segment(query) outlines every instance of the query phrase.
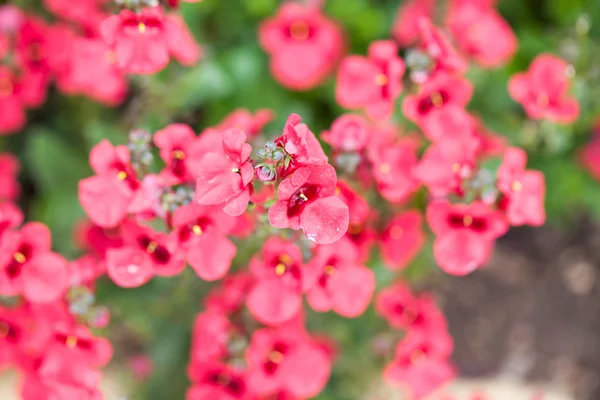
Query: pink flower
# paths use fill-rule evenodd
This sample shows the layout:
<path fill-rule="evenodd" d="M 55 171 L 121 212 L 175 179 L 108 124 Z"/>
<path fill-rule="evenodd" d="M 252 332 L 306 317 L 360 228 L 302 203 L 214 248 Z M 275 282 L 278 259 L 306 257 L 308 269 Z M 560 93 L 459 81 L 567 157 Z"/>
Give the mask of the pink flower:
<path fill-rule="evenodd" d="M 198 203 L 204 205 L 220 205 L 227 214 L 234 216 L 238 216 L 244 213 L 248 205 L 250 194 L 251 182 L 254 176 L 254 169 L 249 159 L 253 147 L 246 142 L 246 136 L 244 132 L 235 128 L 222 133 L 222 148 L 206 153 L 200 161 L 197 167 L 197 182 L 195 198 Z"/>
<path fill-rule="evenodd" d="M 97 27 L 102 19 L 104 18 L 104 14 L 101 9 L 104 4 L 108 3 L 108 0 L 83 0 L 75 2 L 72 2 L 68 0 L 44 0 L 44 3 L 47 9 L 59 17 L 76 22 L 90 28 Z"/>
<path fill-rule="evenodd" d="M 177 209 L 173 216 L 173 224 L 177 230 L 177 234 L 180 245 L 185 252 L 187 261 L 200 278 L 209 281 L 217 280 L 225 276 L 229 270 L 232 261 L 236 253 L 236 247 L 226 236 L 234 228 L 235 220 L 218 207 L 203 206 L 198 204 L 191 204 Z"/>
<path fill-rule="evenodd" d="M 124 247 L 108 250 L 106 256 L 107 271 L 110 278 L 119 286 L 128 288 L 141 286 L 150 280 L 154 275 L 167 276 L 173 276 L 181 273 L 185 266 L 183 255 L 179 248 L 177 240 L 174 236 L 155 232 L 151 228 L 138 225 L 131 221 L 124 221 L 121 227 L 122 236 L 124 241 Z"/>
<path fill-rule="evenodd" d="M 416 330 L 410 331 L 404 339 L 397 346 L 394 360 L 387 366 L 384 372 L 384 377 L 391 385 L 400 385 L 408 388 L 410 395 L 417 399 L 421 399 L 455 377 L 456 373 L 455 369 L 450 362 L 450 356 L 453 349 L 452 339 L 446 331 L 426 332 Z"/>
<path fill-rule="evenodd" d="M 117 65 L 127 73 L 142 74 L 150 74 L 160 71 L 168 64 L 170 56 L 177 58 L 181 63 L 188 66 L 197 62 L 201 55 L 201 51 L 180 17 L 164 15 L 159 7 L 143 9 L 139 14 L 124 9 L 119 15 L 112 15 L 105 19 L 100 27 L 102 37 L 105 41 L 115 52 Z"/>
<path fill-rule="evenodd" d="M 370 138 L 371 131 L 371 127 L 368 121 L 360 115 L 348 114 L 343 114 L 332 123 L 330 130 L 322 133 L 321 138 L 339 152 L 359 152 L 365 149 Z"/>
<path fill-rule="evenodd" d="M 166 167 L 162 174 L 167 180 L 175 184 L 193 180 L 201 172 L 201 165 L 200 161 L 204 153 L 203 149 L 198 146 L 198 138 L 194 132 L 188 125 L 182 124 L 172 124 L 156 132 L 153 137 L 154 142 L 159 149 L 161 158 L 165 161 Z"/>
<path fill-rule="evenodd" d="M 544 224 L 545 220 L 545 215 L 544 202 L 546 187 L 544 176 L 540 171 L 526 170 L 527 156 L 525 152 L 521 149 L 513 147 L 509 147 L 505 152 L 503 162 L 498 170 L 498 187 L 504 195 L 504 205 L 506 208 L 506 214 L 509 224 L 517 226 L 527 224 L 535 226 L 540 226 Z"/>
<path fill-rule="evenodd" d="M 299 168 L 289 177 L 280 183 L 278 190 L 278 201 L 270 208 L 268 213 L 270 223 L 276 228 L 302 229 L 308 239 L 318 244 L 332 244 L 341 238 L 347 230 L 349 221 L 349 213 L 348 208 L 335 194 L 337 177 L 334 168 L 327 164 Z"/>
<path fill-rule="evenodd" d="M 344 50 L 344 40 L 342 30 L 338 24 L 324 16 L 317 7 L 305 6 L 298 3 L 284 3 L 279 9 L 277 15 L 263 22 L 259 30 L 259 41 L 262 47 L 271 57 L 270 66 L 275 79 L 283 85 L 295 90 L 306 90 L 317 86 L 332 72 Z"/>
<path fill-rule="evenodd" d="M 226 315 L 218 311 L 212 310 L 208 310 L 197 315 L 194 321 L 192 340 L 191 359 L 189 369 L 190 375 L 192 379 L 197 374 L 196 368 L 206 365 L 224 358 L 228 355 L 228 351 L 229 339 L 235 328 Z"/>
<path fill-rule="evenodd" d="M 412 292 L 407 284 L 403 283 L 397 283 L 380 291 L 375 302 L 375 307 L 378 313 L 394 328 L 412 331 L 419 330 L 427 332 L 447 331 L 447 323 L 445 317 L 437 306 L 433 298 L 428 294 L 423 294 L 417 298 Z"/>
<path fill-rule="evenodd" d="M 370 147 L 368 155 L 371 162 L 373 175 L 379 191 L 384 198 L 389 201 L 395 203 L 401 203 L 405 200 L 418 189 L 419 183 L 414 174 L 414 169 L 417 163 L 417 147 L 415 142 L 409 139 L 405 139 L 392 143 L 383 143 L 379 145 Z"/>
<path fill-rule="evenodd" d="M 36 303 L 48 303 L 59 299 L 64 293 L 67 287 L 67 261 L 61 256 L 50 251 L 51 245 L 51 235 L 46 225 L 31 222 L 25 225 L 18 231 L 8 231 L 3 234 L 0 241 L 0 294 L 7 296 L 23 295 L 28 301 Z"/>
<path fill-rule="evenodd" d="M 439 266 L 446 272 L 453 275 L 467 275 L 477 268 L 485 264 L 491 257 L 495 239 L 507 232 L 508 225 L 506 220 L 500 211 L 493 210 L 483 203 L 475 202 L 469 205 L 457 204 L 451 204 L 446 200 L 437 200 L 430 203 L 427 208 L 427 222 L 436 236 L 434 244 L 434 257 Z"/>
<path fill-rule="evenodd" d="M 194 384 L 188 391 L 186 395 L 186 400 L 237 400 L 248 399 L 249 393 L 246 382 L 245 376 L 234 368 L 214 363 L 195 372 L 192 379 Z"/>
<path fill-rule="evenodd" d="M 367 220 L 371 212 L 368 202 L 350 186 L 342 180 L 338 180 L 336 187 L 336 195 L 348 206 L 349 212 L 349 216 L 350 225 L 356 227 L 364 224 Z"/>
<path fill-rule="evenodd" d="M 25 112 L 23 102 L 19 95 L 19 91 L 20 87 L 14 75 L 8 67 L 4 66 L 0 66 L 0 135 L 14 133 L 21 129 L 25 124 Z"/>
<path fill-rule="evenodd" d="M 20 169 L 20 165 L 18 159 L 13 155 L 9 153 L 0 153 L 0 201 L 5 201 L 7 200 L 12 201 L 17 199 L 20 193 L 20 186 L 16 179 Z"/>
<path fill-rule="evenodd" d="M 123 73 L 116 65 L 116 54 L 100 39 L 80 38 L 73 38 L 71 49 L 65 65 L 59 65 L 55 72 L 58 76 L 58 82 L 61 90 L 70 94 L 83 94 L 97 101 L 110 105 L 117 105 L 123 101 L 127 92 L 127 82 Z M 63 40 L 57 46 L 66 46 Z"/>
<path fill-rule="evenodd" d="M 1 239 L 3 234 L 11 229 L 16 228 L 22 224 L 24 216 L 22 212 L 17 206 L 12 203 L 0 203 L 0 237 Z"/>
<path fill-rule="evenodd" d="M 472 58 L 483 67 L 490 68 L 495 68 L 507 63 L 517 51 L 518 41 L 510 26 L 494 8 L 488 4 L 478 4 L 472 2 L 459 2 L 452 5 L 446 19 L 446 23 L 460 50 Z"/>
<path fill-rule="evenodd" d="M 464 74 L 468 68 L 468 64 L 459 54 L 453 46 L 446 34 L 432 24 L 431 20 L 427 18 L 421 18 L 418 22 L 418 26 L 420 37 L 420 46 L 425 52 L 434 61 L 434 72 L 438 72 L 442 71 L 451 74 Z"/>
<path fill-rule="evenodd" d="M 579 104 L 576 98 L 569 95 L 570 78 L 569 73 L 569 65 L 563 60 L 551 54 L 541 54 L 536 57 L 531 64 L 528 71 L 523 73 L 518 73 L 512 76 L 508 84 L 509 93 L 513 99 L 521 104 L 530 118 L 535 119 L 546 119 L 550 121 L 565 124 L 569 124 L 575 121 L 579 115 Z"/>
<path fill-rule="evenodd" d="M 375 289 L 375 277 L 373 271 L 357 262 L 357 248 L 349 239 L 343 238 L 338 242 L 332 245 L 318 246 L 316 253 L 306 268 L 307 280 L 315 282 L 307 292 L 308 301 L 312 308 L 320 312 L 326 312 L 332 310 L 345 317 L 352 318 L 359 316 L 365 311 L 369 304 Z"/>
<path fill-rule="evenodd" d="M 423 84 L 416 95 L 406 96 L 402 104 L 402 109 L 405 116 L 412 121 L 421 126 L 436 111 L 451 105 L 455 105 L 464 108 L 467 104 L 472 96 L 473 88 L 469 81 L 462 78 L 439 73 L 435 76 Z"/>
<path fill-rule="evenodd" d="M 79 181 L 79 201 L 89 217 L 95 224 L 105 228 L 110 228 L 118 226 L 126 216 L 131 203 L 140 186 L 140 182 L 130 163 L 129 150 L 125 145 L 114 146 L 104 139 L 90 151 L 90 164 L 96 175 Z"/>
<path fill-rule="evenodd" d="M 420 251 L 425 241 L 425 236 L 422 229 L 423 219 L 420 213 L 415 210 L 409 210 L 395 216 L 389 223 L 381 236 L 381 244 L 382 256 L 388 267 L 393 270 L 404 269 Z"/>
<path fill-rule="evenodd" d="M 323 349 L 291 328 L 282 328 L 278 330 L 263 329 L 256 331 L 246 352 L 246 361 L 249 367 L 248 386 L 259 395 L 268 396 L 283 391 L 300 398 L 307 398 L 314 397 L 320 393 L 325 386 L 330 375 L 331 363 Z"/>
<path fill-rule="evenodd" d="M 276 325 L 289 321 L 298 315 L 302 306 L 302 293 L 306 287 L 306 283 L 304 277 L 302 256 L 299 248 L 291 242 L 287 242 L 275 237 L 270 237 L 264 245 L 261 258 L 255 257 L 250 260 L 250 271 L 256 279 L 256 283 L 249 292 L 247 299 L 247 306 L 252 315 L 263 324 Z"/>
<path fill-rule="evenodd" d="M 410 0 L 403 3 L 396 17 L 392 30 L 392 34 L 393 36 L 401 46 L 406 47 L 412 44 L 417 40 L 419 33 L 419 21 L 423 18 L 431 18 L 434 16 L 435 6 L 435 0 Z"/>
<path fill-rule="evenodd" d="M 89 329 L 83 326 L 78 325 L 58 324 L 54 329 L 50 346 L 46 351 L 55 351 L 67 358 L 73 356 L 91 366 L 98 367 L 103 367 L 110 361 L 113 351 L 112 346 L 107 339 L 93 336 Z"/>
<path fill-rule="evenodd" d="M 404 63 L 398 55 L 398 47 L 393 41 L 375 41 L 369 46 L 368 57 L 351 55 L 345 58 L 340 66 L 337 77 L 336 100 L 343 107 L 352 109 L 365 108 L 368 115 L 375 119 L 387 118 L 393 111 L 394 105 L 402 90 L 402 79 L 405 69 Z"/>
<path fill-rule="evenodd" d="M 232 112 L 222 120 L 220 124 L 217 125 L 216 129 L 222 131 L 234 128 L 240 129 L 246 133 L 250 139 L 252 139 L 261 133 L 266 125 L 274 119 L 274 111 L 270 109 L 260 109 L 253 113 L 248 110 L 240 107 Z"/>
<path fill-rule="evenodd" d="M 282 173 L 287 175 L 294 171 L 296 167 L 304 165 L 318 165 L 327 163 L 328 159 L 314 133 L 309 129 L 307 125 L 301 122 L 301 117 L 297 114 L 290 114 L 285 125 L 281 136 L 274 140 L 275 144 L 281 146 L 287 155 L 291 157 L 290 166 L 283 168 Z"/>

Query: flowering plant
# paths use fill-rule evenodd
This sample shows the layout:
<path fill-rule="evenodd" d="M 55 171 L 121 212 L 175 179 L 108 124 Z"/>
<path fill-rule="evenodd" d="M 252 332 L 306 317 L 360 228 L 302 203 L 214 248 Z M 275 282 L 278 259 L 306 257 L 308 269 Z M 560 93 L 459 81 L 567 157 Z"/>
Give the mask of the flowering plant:
<path fill-rule="evenodd" d="M 418 400 L 432 394 L 459 375 L 447 320 L 433 292 L 416 289 L 426 277 L 476 274 L 492 257 L 497 240 L 514 227 L 543 225 L 548 218 L 559 221 L 570 207 L 584 205 L 597 212 L 600 140 L 584 137 L 600 109 L 592 90 L 598 78 L 591 67 L 595 56 L 589 16 L 557 20 L 573 48 L 561 49 L 558 38 L 532 43 L 511 6 L 483 0 L 412 0 L 383 2 L 394 8 L 393 21 L 369 0 L 258 1 L 232 7 L 213 0 L 196 1 L 120 0 L 44 0 L 45 19 L 36 1 L 0 6 L 0 244 L 0 367 L 16 368 L 22 375 L 21 396 L 27 400 L 59 399 L 101 399 L 101 370 L 110 362 L 131 367 L 124 387 L 139 397 L 235 400 L 333 398 L 354 398 L 380 379 Z"/>

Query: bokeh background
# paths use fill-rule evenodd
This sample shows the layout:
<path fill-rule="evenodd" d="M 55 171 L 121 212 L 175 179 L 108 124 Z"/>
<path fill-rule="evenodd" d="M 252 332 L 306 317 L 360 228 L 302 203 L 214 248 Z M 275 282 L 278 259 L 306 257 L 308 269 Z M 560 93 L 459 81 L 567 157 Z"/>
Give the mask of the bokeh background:
<path fill-rule="evenodd" d="M 589 141 L 600 113 L 600 0 L 499 0 L 498 8 L 519 38 L 519 52 L 506 67 L 488 71 L 473 66 L 467 76 L 474 83 L 475 93 L 469 107 L 490 129 L 530 152 L 529 168 L 542 170 L 546 174 L 548 226 L 540 229 L 514 229 L 502 239 L 490 266 L 465 278 L 450 278 L 437 270 L 428 247 L 404 273 L 418 287 L 436 291 L 447 314 L 456 343 L 455 359 L 466 377 L 509 376 L 522 382 L 547 382 L 579 399 L 600 399 L 600 232 L 600 186 L 579 163 L 578 152 Z M 85 98 L 65 96 L 52 88 L 45 106 L 30 112 L 24 132 L 0 138 L 0 151 L 11 151 L 21 160 L 22 206 L 28 220 L 44 221 L 52 230 L 55 249 L 71 259 L 81 252 L 73 239 L 74 226 L 86 217 L 77 200 L 77 181 L 92 174 L 87 161 L 89 149 L 104 137 L 115 143 L 125 143 L 130 129 L 143 128 L 153 132 L 172 122 L 189 123 L 197 132 L 217 123 L 235 108 L 272 108 L 277 119 L 267 126 L 267 134 L 278 135 L 289 113 L 299 113 L 316 134 L 327 128 L 343 110 L 335 103 L 333 77 L 317 89 L 300 93 L 289 91 L 274 81 L 269 72 L 268 59 L 257 43 L 256 32 L 261 21 L 276 11 L 278 0 L 205 0 L 198 4 L 181 4 L 182 13 L 204 52 L 204 58 L 196 67 L 186 68 L 174 63 L 156 76 L 132 76 L 128 99 L 117 108 L 107 108 Z M 134 387 L 132 399 L 181 399 L 188 382 L 185 373 L 189 348 L 191 323 L 207 286 L 187 273 L 175 279 L 157 279 L 137 290 L 121 290 L 105 280 L 100 283 L 96 300 L 111 307 L 113 321 L 107 333 L 117 348 L 114 365 L 126 366 L 128 357 L 147 352 L 156 366 L 151 378 L 140 386 L 132 374 L 118 374 L 125 387 Z M 532 59 L 541 52 L 554 52 L 572 63 L 576 71 L 573 90 L 581 105 L 581 118 L 571 126 L 531 123 L 507 94 L 506 84 L 511 74 L 526 69 Z M 341 400 L 357 399 L 379 384 L 379 366 L 369 358 L 371 337 L 381 324 L 373 313 L 353 322 L 328 315 L 314 318 L 312 327 L 329 333 L 351 350 L 338 361 L 329 387 L 318 399 Z M 325 0 L 325 12 L 340 23 L 346 32 L 349 53 L 364 54 L 371 41 L 388 37 L 401 0 Z M 16 0 L 11 3 L 52 20 L 38 0 Z M 397 112 L 394 118 L 407 132 L 414 128 Z M 248 252 L 240 251 L 237 266 L 247 260 Z M 491 399 L 517 399 L 521 397 L 495 397 L 492 385 Z"/>

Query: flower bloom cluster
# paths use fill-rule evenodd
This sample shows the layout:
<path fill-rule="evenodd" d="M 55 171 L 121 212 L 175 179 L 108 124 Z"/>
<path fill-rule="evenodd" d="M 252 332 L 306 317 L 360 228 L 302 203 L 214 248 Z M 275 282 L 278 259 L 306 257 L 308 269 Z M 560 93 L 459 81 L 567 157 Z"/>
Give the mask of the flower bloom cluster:
<path fill-rule="evenodd" d="M 474 88 L 465 77 L 470 60 L 487 69 L 508 62 L 516 50 L 516 38 L 491 1 L 451 0 L 442 28 L 430 20 L 438 7 L 435 0 L 412 0 L 404 3 L 390 38 L 371 43 L 366 55 L 344 55 L 345 41 L 342 28 L 323 14 L 316 1 L 307 5 L 287 2 L 258 28 L 259 42 L 269 57 L 272 74 L 278 82 L 294 90 L 310 89 L 334 75 L 336 102 L 348 111 L 332 121 L 329 129 L 317 135 L 294 113 L 272 138 L 264 132 L 274 118 L 272 110 L 236 110 L 216 126 L 208 127 L 198 134 L 187 124 L 173 123 L 156 132 L 133 130 L 126 145 L 102 140 L 91 150 L 89 161 L 94 174 L 78 182 L 78 198 L 89 219 L 77 228 L 77 238 L 86 254 L 70 262 L 52 251 L 49 228 L 34 222 L 23 223 L 23 214 L 13 203 L 19 193 L 17 161 L 10 155 L 0 155 L 0 295 L 17 298 L 16 306 L 0 308 L 1 364 L 16 365 L 25 373 L 24 399 L 35 400 L 50 392 L 58 398 L 97 399 L 98 368 L 106 365 L 113 351 L 106 340 L 92 336 L 88 328 L 106 325 L 105 311 L 93 304 L 94 281 L 105 274 L 122 289 L 143 286 L 154 278 L 180 275 L 188 265 L 201 280 L 218 283 L 206 297 L 194 323 L 188 375 L 191 381 L 187 400 L 272 398 L 297 400 L 315 397 L 325 388 L 339 350 L 332 340 L 307 330 L 305 304 L 316 313 L 332 312 L 344 318 L 358 318 L 372 304 L 387 324 L 394 346 L 385 348 L 385 381 L 407 388 L 416 399 L 425 396 L 458 374 L 451 360 L 453 346 L 446 320 L 430 294 L 413 294 L 407 283 L 394 280 L 376 294 L 376 274 L 370 266 L 376 248 L 384 265 L 394 273 L 408 267 L 431 237 L 435 262 L 448 274 L 465 276 L 489 262 L 496 240 L 514 226 L 544 224 L 545 179 L 541 172 L 527 169 L 527 154 L 487 129 L 481 119 L 467 110 Z M 83 94 L 112 106 L 122 101 L 127 91 L 127 74 L 151 74 L 162 70 L 173 57 L 185 66 L 197 62 L 202 52 L 176 11 L 179 2 L 132 1 L 117 14 L 110 15 L 105 0 L 45 0 L 46 7 L 63 21 L 50 26 L 11 7 L 0 8 L 0 57 L 12 62 L 0 65 L 0 133 L 18 130 L 25 122 L 24 108 L 40 105 L 51 79 L 64 93 Z M 511 95 L 532 119 L 569 124 L 579 115 L 579 105 L 569 93 L 571 67 L 555 56 L 544 54 L 535 59 L 527 72 L 515 74 L 507 85 Z M 416 128 L 414 132 L 399 127 L 392 116 L 399 110 Z M 240 247 L 259 241 L 259 246 L 241 262 L 235 260 Z M 409 47 L 404 58 L 399 55 L 401 47 Z M 332 150 L 327 155 L 319 138 Z"/>
<path fill-rule="evenodd" d="M 108 2 L 101 0 L 85 0 L 74 2 L 67 0 L 45 0 L 44 5 L 58 18 L 55 23 L 49 24 L 36 16 L 30 15 L 11 5 L 0 6 L 0 135 L 13 133 L 22 129 L 26 122 L 25 110 L 40 106 L 45 100 L 49 84 L 53 81 L 61 92 L 71 95 L 83 95 L 106 105 L 115 106 L 124 100 L 128 92 L 127 74 L 153 74 L 164 68 L 172 57 L 187 66 L 197 63 L 201 56 L 201 49 L 191 35 L 180 16 L 175 13 L 166 11 L 162 6 L 143 7 L 146 2 L 138 2 L 136 12 L 126 8 L 117 15 L 109 15 Z"/>

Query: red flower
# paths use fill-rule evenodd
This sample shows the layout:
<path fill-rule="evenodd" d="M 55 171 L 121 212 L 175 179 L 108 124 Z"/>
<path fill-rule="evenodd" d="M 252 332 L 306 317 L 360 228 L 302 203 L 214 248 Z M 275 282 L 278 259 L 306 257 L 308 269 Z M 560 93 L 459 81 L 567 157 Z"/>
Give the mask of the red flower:
<path fill-rule="evenodd" d="M 395 102 L 402 90 L 402 79 L 405 69 L 404 63 L 398 55 L 398 47 L 393 41 L 375 41 L 369 46 L 368 57 L 351 55 L 345 58 L 340 66 L 337 77 L 336 100 L 343 107 L 352 109 L 359 108 L 365 108 L 370 117 L 376 119 L 386 118 L 392 113 Z"/>
<path fill-rule="evenodd" d="M 423 18 L 431 18 L 434 16 L 435 6 L 435 0 L 410 0 L 403 3 L 396 17 L 392 30 L 392 34 L 401 46 L 405 47 L 410 45 L 417 40 L 419 33 L 419 21 Z"/>
<path fill-rule="evenodd" d="M 151 228 L 138 225 L 131 221 L 125 221 L 120 228 L 124 242 L 124 247 L 108 250 L 106 256 L 107 271 L 110 278 L 118 285 L 122 287 L 137 287 L 143 285 L 155 275 L 166 276 L 178 275 L 185 267 L 183 254 L 179 250 L 177 240 L 174 236 L 155 232 Z"/>
<path fill-rule="evenodd" d="M 246 136 L 244 132 L 235 128 L 222 133 L 222 151 L 213 151 L 205 154 L 198 164 L 197 173 L 196 201 L 203 205 L 221 205 L 226 213 L 233 216 L 238 216 L 244 213 L 249 203 L 251 182 L 254 176 L 254 169 L 248 158 L 252 151 L 252 146 L 246 142 Z"/>
<path fill-rule="evenodd" d="M 509 62 L 517 50 L 518 41 L 510 26 L 490 4 L 478 4 L 471 2 L 458 2 L 452 5 L 446 19 L 446 23 L 460 50 L 471 57 L 483 67 L 490 68 L 498 67 Z"/>
<path fill-rule="evenodd" d="M 395 359 L 387 366 L 384 372 L 384 377 L 390 384 L 408 387 L 411 396 L 417 399 L 421 399 L 455 377 L 455 369 L 449 360 L 453 347 L 452 339 L 446 331 L 428 332 L 417 331 L 409 331 L 408 335 L 397 345 Z"/>
<path fill-rule="evenodd" d="M 333 122 L 329 131 L 325 131 L 321 134 L 321 138 L 339 152 L 359 152 L 365 149 L 370 138 L 371 132 L 371 127 L 368 121 L 360 115 L 348 114 L 343 114 Z"/>
<path fill-rule="evenodd" d="M 375 277 L 373 271 L 362 265 L 358 264 L 357 260 L 358 256 L 356 247 L 349 239 L 343 238 L 333 245 L 323 246 L 318 246 L 315 255 L 307 266 L 306 271 L 307 280 L 315 282 L 307 292 L 307 299 L 312 308 L 320 312 L 324 312 L 332 310 L 341 315 L 348 318 L 357 317 L 365 311 L 369 304 L 375 289 Z"/>
<path fill-rule="evenodd" d="M 461 186 L 463 179 L 468 178 L 472 173 L 475 167 L 475 160 L 480 144 L 479 140 L 472 132 L 470 137 L 464 134 L 460 137 L 448 138 L 440 139 L 428 148 L 414 171 L 415 176 L 421 180 L 434 197 L 442 197 L 451 193 L 462 194 Z"/>
<path fill-rule="evenodd" d="M 209 281 L 220 279 L 226 275 L 236 252 L 236 246 L 225 236 L 231 232 L 235 225 L 235 220 L 217 207 L 210 207 L 197 204 L 191 204 L 179 208 L 174 212 L 173 223 L 177 230 L 177 234 L 180 245 L 185 252 L 187 261 L 200 278 Z"/>
<path fill-rule="evenodd" d="M 216 130 L 223 131 L 234 128 L 242 130 L 248 135 L 249 139 L 252 139 L 261 133 L 266 125 L 274 119 L 274 111 L 270 109 L 260 109 L 253 113 L 248 110 L 240 107 L 232 112 L 222 120 L 220 124 L 217 125 Z"/>
<path fill-rule="evenodd" d="M 579 115 L 579 104 L 577 100 L 569 95 L 570 78 L 569 73 L 570 66 L 563 60 L 551 54 L 543 54 L 537 56 L 531 64 L 527 72 L 514 74 L 511 78 L 508 85 L 509 92 L 512 98 L 523 106 L 531 119 L 543 119 L 564 124 L 569 124 L 575 121 Z"/>
<path fill-rule="evenodd" d="M 349 214 L 348 207 L 335 195 L 337 179 L 335 169 L 328 164 L 300 167 L 289 177 L 280 183 L 278 190 L 278 200 L 269 210 L 269 221 L 276 228 L 290 228 L 296 230 L 301 228 L 308 239 L 318 244 L 332 244 L 341 238 L 347 230 L 349 221 Z"/>
<path fill-rule="evenodd" d="M 297 3 L 284 3 L 279 9 L 277 15 L 263 22 L 259 30 L 259 41 L 262 47 L 271 57 L 270 66 L 275 79 L 283 85 L 296 90 L 306 90 L 317 86 L 332 72 L 344 50 L 344 40 L 342 31 L 338 24 L 325 17 L 317 7 L 303 6 Z"/>
<path fill-rule="evenodd" d="M 513 147 L 509 147 L 504 154 L 504 160 L 498 170 L 498 187 L 505 197 L 506 216 L 510 224 L 517 226 L 527 224 L 535 226 L 540 226 L 544 224 L 545 218 L 544 202 L 546 185 L 545 184 L 544 176 L 540 171 L 526 170 L 527 156 L 525 152 L 521 149 Z"/>
<path fill-rule="evenodd" d="M 416 297 L 411 291 L 408 285 L 401 283 L 397 283 L 380 291 L 375 302 L 376 311 L 393 327 L 410 331 L 419 330 L 426 332 L 447 331 L 447 323 L 445 318 L 433 299 L 430 295 L 426 294 Z"/>
<path fill-rule="evenodd" d="M 5 66 L 0 66 L 0 134 L 5 134 L 14 133 L 21 129 L 25 124 L 25 114 L 23 102 L 18 93 L 19 88 L 19 84 L 16 80 L 16 78 L 9 68 Z"/>
<path fill-rule="evenodd" d="M 417 147 L 415 142 L 409 138 L 392 143 L 383 143 L 370 147 L 368 155 L 373 167 L 372 172 L 379 191 L 384 198 L 389 201 L 395 203 L 400 203 L 404 201 L 419 188 L 419 182 L 414 175 L 414 169 L 417 163 Z"/>
<path fill-rule="evenodd" d="M 55 67 L 60 89 L 68 94 L 83 94 L 97 101 L 110 105 L 117 105 L 123 101 L 127 92 L 127 84 L 124 74 L 116 65 L 115 53 L 100 39 L 80 38 L 73 38 L 71 47 L 66 64 Z M 65 47 L 64 41 L 56 45 Z"/>
<path fill-rule="evenodd" d="M 409 210 L 394 217 L 389 223 L 381 236 L 381 244 L 382 256 L 388 267 L 393 270 L 397 270 L 402 269 L 408 265 L 421 249 L 425 241 L 425 237 L 422 229 L 423 219 L 420 213 L 415 210 Z"/>
<path fill-rule="evenodd" d="M 273 141 L 284 149 L 287 155 L 291 156 L 291 166 L 284 168 L 283 174 L 287 175 L 293 171 L 296 167 L 304 165 L 318 165 L 326 163 L 328 159 L 314 133 L 309 129 L 307 125 L 301 122 L 301 117 L 296 114 L 292 114 L 288 117 L 281 136 Z"/>
<path fill-rule="evenodd" d="M 299 335 L 295 330 L 282 328 L 278 330 L 261 329 L 252 334 L 252 340 L 246 352 L 246 360 L 249 368 L 248 385 L 258 395 L 268 396 L 283 391 L 300 398 L 309 398 L 318 395 L 325 386 L 330 374 L 331 364 L 324 350 L 303 335 Z"/>
<path fill-rule="evenodd" d="M 434 26 L 429 18 L 421 18 L 418 23 L 418 27 L 420 36 L 420 46 L 425 52 L 434 62 L 433 73 L 442 71 L 451 74 L 464 74 L 468 68 L 468 64 L 458 53 L 451 43 L 449 39 L 444 32 Z"/>
<path fill-rule="evenodd" d="M 105 228 L 110 228 L 118 226 L 126 216 L 136 191 L 140 188 L 140 183 L 130 163 L 129 150 L 125 145 L 114 146 L 105 139 L 98 144 L 90 151 L 90 164 L 96 175 L 79 181 L 79 201 L 89 217 L 95 224 Z"/>
<path fill-rule="evenodd" d="M 13 155 L 9 153 L 0 153 L 0 201 L 5 201 L 7 200 L 12 201 L 17 199 L 20 193 L 20 187 L 16 179 L 20 169 L 20 165 L 18 159 Z"/>
<path fill-rule="evenodd" d="M 433 114 L 438 110 L 451 105 L 456 105 L 463 108 L 467 105 L 472 95 L 473 89 L 470 82 L 462 78 L 439 73 L 435 76 L 423 84 L 416 95 L 406 96 L 402 104 L 402 109 L 405 116 L 412 121 L 421 126 Z"/>
<path fill-rule="evenodd" d="M 488 206 L 480 202 L 475 202 L 469 205 L 457 204 L 451 204 L 445 200 L 438 200 L 430 203 L 427 208 L 427 221 L 436 236 L 434 244 L 434 256 L 439 266 L 446 272 L 453 275 L 466 275 L 487 262 L 492 254 L 495 239 L 506 233 L 508 226 L 506 220 L 500 211 L 491 210 Z"/>
<path fill-rule="evenodd" d="M 254 317 L 262 323 L 270 325 L 277 325 L 290 320 L 299 314 L 302 306 L 301 299 L 302 293 L 307 286 L 304 278 L 302 256 L 299 248 L 291 242 L 287 242 L 275 237 L 270 237 L 264 245 L 261 258 L 255 257 L 250 261 L 250 270 L 257 281 L 249 293 L 247 299 L 247 306 Z"/>
<path fill-rule="evenodd" d="M 178 17 L 164 15 L 159 7 L 143 9 L 139 14 L 124 9 L 119 15 L 113 15 L 105 19 L 101 26 L 101 34 L 106 43 L 115 51 L 117 65 L 127 73 L 150 74 L 160 71 L 168 64 L 170 55 L 175 56 L 183 65 L 193 65 L 200 57 L 200 50 L 182 20 Z"/>
<path fill-rule="evenodd" d="M 159 149 L 161 158 L 166 162 L 166 168 L 162 174 L 168 182 L 175 184 L 185 182 L 194 179 L 198 174 L 201 168 L 200 160 L 204 154 L 204 149 L 198 147 L 198 138 L 194 132 L 188 125 L 182 124 L 172 124 L 156 132 L 153 137 L 154 142 Z"/>
<path fill-rule="evenodd" d="M 193 380 L 194 384 L 188 391 L 186 395 L 186 400 L 249 400 L 249 393 L 244 375 L 235 369 L 227 366 L 216 364 L 209 364 L 209 366 L 198 371 Z"/>
<path fill-rule="evenodd" d="M 67 261 L 61 256 L 50 251 L 51 245 L 51 236 L 47 227 L 39 223 L 28 223 L 18 231 L 8 231 L 3 234 L 0 241 L 0 294 L 7 296 L 22 294 L 28 301 L 36 303 L 46 303 L 54 301 L 60 298 L 67 287 Z"/>

